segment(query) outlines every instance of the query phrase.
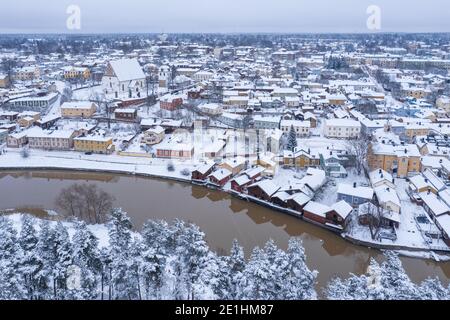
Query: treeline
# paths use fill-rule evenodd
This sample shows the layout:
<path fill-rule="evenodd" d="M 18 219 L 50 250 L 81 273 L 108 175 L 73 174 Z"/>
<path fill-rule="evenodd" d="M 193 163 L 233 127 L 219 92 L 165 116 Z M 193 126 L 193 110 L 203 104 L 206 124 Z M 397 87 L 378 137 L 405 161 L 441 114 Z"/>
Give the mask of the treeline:
<path fill-rule="evenodd" d="M 255 248 L 249 260 L 245 259 L 242 247 L 235 241 L 228 256 L 221 256 L 210 250 L 205 240 L 205 235 L 197 226 L 178 220 L 172 224 L 162 221 L 148 221 L 140 233 L 133 232 L 131 222 L 126 213 L 119 209 L 113 209 L 108 224 L 107 246 L 100 246 L 98 238 L 84 222 L 76 222 L 71 225 L 40 220 L 27 216 L 23 216 L 19 233 L 9 218 L 0 216 L 0 300 L 143 300 L 165 299 L 182 300 L 212 299 L 273 300 L 304 300 L 317 299 L 316 284 L 317 272 L 307 268 L 305 252 L 299 239 L 292 238 L 286 251 L 280 250 L 271 240 L 262 248 Z M 419 285 L 413 284 L 404 271 L 400 261 L 396 255 L 388 252 L 386 261 L 381 265 L 372 260 L 368 274 L 361 276 L 351 275 L 349 279 L 334 279 L 322 292 L 327 299 L 449 299 L 449 288 L 444 288 L 438 279 L 429 279 Z"/>

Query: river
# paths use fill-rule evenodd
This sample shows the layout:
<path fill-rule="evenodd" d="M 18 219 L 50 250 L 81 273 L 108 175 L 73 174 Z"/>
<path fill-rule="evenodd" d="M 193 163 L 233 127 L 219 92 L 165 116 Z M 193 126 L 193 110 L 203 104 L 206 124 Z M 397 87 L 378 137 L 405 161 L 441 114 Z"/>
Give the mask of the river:
<path fill-rule="evenodd" d="M 54 201 L 61 189 L 76 183 L 92 183 L 116 197 L 115 205 L 127 211 L 137 230 L 149 219 L 163 219 L 170 221 L 179 218 L 199 225 L 206 234 L 207 240 L 212 249 L 228 251 L 234 239 L 238 239 L 248 255 L 255 246 L 263 246 L 269 239 L 273 239 L 281 248 L 286 249 L 290 237 L 301 237 L 307 254 L 307 262 L 310 268 L 319 271 L 318 286 L 322 286 L 335 276 L 346 276 L 350 273 L 361 274 L 365 271 L 372 256 L 379 261 L 383 258 L 379 251 L 354 245 L 344 240 L 335 234 L 295 218 L 258 205 L 237 199 L 223 192 L 183 183 L 154 179 L 120 175 L 50 171 L 36 171 L 32 172 L 0 172 L 0 209 L 20 209 L 26 211 L 30 209 L 55 209 Z M 450 279 L 450 262 L 439 262 L 410 258 L 402 258 L 403 264 L 411 279 L 417 282 L 431 276 L 437 276 L 447 285 Z"/>

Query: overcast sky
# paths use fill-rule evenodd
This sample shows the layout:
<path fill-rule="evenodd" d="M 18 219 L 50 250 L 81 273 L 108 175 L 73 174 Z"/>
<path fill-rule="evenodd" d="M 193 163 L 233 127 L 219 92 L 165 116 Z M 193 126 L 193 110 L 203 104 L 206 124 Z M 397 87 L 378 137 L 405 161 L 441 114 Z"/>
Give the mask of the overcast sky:
<path fill-rule="evenodd" d="M 368 15 L 366 11 L 369 5 L 378 5 L 381 9 L 381 32 L 450 32 L 450 0 L 225 0 L 68 0 L 16 0 L 12 1 L 0 0 L 0 33 L 20 33 L 75 32 L 66 28 L 66 8 L 73 3 L 81 8 L 81 30 L 76 32 L 85 33 L 147 32 L 151 33 L 200 32 L 329 32 L 369 32 L 366 26 Z"/>

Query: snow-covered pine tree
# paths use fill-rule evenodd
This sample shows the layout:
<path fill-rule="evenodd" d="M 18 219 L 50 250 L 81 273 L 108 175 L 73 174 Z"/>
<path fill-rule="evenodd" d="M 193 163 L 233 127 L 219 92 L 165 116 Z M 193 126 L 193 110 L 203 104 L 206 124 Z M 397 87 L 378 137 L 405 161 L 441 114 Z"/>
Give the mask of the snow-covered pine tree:
<path fill-rule="evenodd" d="M 40 229 L 38 235 L 38 243 L 36 247 L 36 255 L 40 261 L 40 265 L 36 274 L 35 281 L 35 297 L 39 300 L 50 300 L 54 298 L 53 281 L 53 268 L 55 264 L 55 252 L 54 248 L 55 242 L 55 231 L 51 226 L 49 221 L 45 220 L 42 220 L 39 225 Z"/>
<path fill-rule="evenodd" d="M 109 225 L 109 237 L 111 260 L 111 273 L 112 299 L 117 300 L 134 300 L 138 298 L 138 285 L 134 274 L 130 273 L 128 269 L 131 257 L 130 251 L 132 242 L 132 224 L 130 219 L 126 213 L 121 209 L 113 209 L 111 213 L 111 221 Z"/>
<path fill-rule="evenodd" d="M 34 228 L 34 224 L 35 220 L 28 215 L 23 215 L 22 220 L 21 218 L 22 225 L 18 241 L 23 253 L 21 262 L 20 263 L 20 271 L 23 275 L 24 286 L 25 286 L 27 293 L 27 299 L 29 300 L 33 299 L 34 293 L 35 281 L 34 283 L 36 274 L 40 267 L 41 262 L 36 254 L 36 248 L 38 241 L 38 237 L 36 229 Z"/>
<path fill-rule="evenodd" d="M 72 264 L 73 256 L 72 251 L 72 247 L 67 229 L 60 221 L 55 228 L 54 245 L 54 249 L 55 263 L 53 269 L 53 280 L 54 300 L 63 300 L 71 298 L 68 291 L 67 284 L 68 272 L 69 268 Z"/>
<path fill-rule="evenodd" d="M 450 300 L 450 285 L 448 289 L 444 287 L 441 282 L 438 278 L 429 278 L 422 282 L 419 287 L 420 294 L 419 295 L 421 300 Z"/>
<path fill-rule="evenodd" d="M 287 257 L 289 264 L 288 274 L 284 282 L 286 286 L 282 289 L 285 293 L 284 299 L 289 300 L 306 300 L 317 299 L 317 294 L 315 290 L 315 284 L 318 272 L 316 271 L 311 271 L 306 264 L 306 257 L 304 248 L 303 248 L 301 240 L 297 238 L 292 238 L 289 242 L 287 253 Z"/>
<path fill-rule="evenodd" d="M 228 263 L 225 258 L 219 256 L 210 251 L 206 259 L 205 267 L 201 273 L 200 278 L 196 286 L 197 298 L 209 300 L 220 300 L 231 299 L 229 281 L 231 275 Z"/>
<path fill-rule="evenodd" d="M 205 234 L 200 230 L 198 226 L 191 224 L 187 225 L 183 222 L 179 220 L 175 222 L 176 236 L 176 252 L 178 256 L 175 262 L 177 265 L 175 269 L 177 270 L 178 282 L 185 281 L 186 296 L 185 299 L 192 300 L 196 299 L 195 294 L 195 285 L 200 276 L 202 271 L 206 265 L 209 251 L 209 248 L 205 240 Z"/>
<path fill-rule="evenodd" d="M 237 292 L 237 298 L 240 300 L 268 300 L 268 294 L 267 294 L 271 287 L 270 281 L 270 267 L 267 263 L 267 258 L 263 249 L 257 248 L 256 247 L 253 251 L 250 259 L 246 266 L 238 285 Z"/>
<path fill-rule="evenodd" d="M 298 146 L 297 141 L 297 136 L 293 124 L 290 129 L 290 131 L 288 135 L 287 144 L 287 149 L 291 151 L 295 151 L 295 148 Z"/>
<path fill-rule="evenodd" d="M 384 299 L 391 300 L 414 300 L 420 298 L 418 288 L 410 279 L 406 273 L 397 254 L 391 251 L 385 252 L 386 261 L 381 265 L 381 286 L 383 289 Z"/>
<path fill-rule="evenodd" d="M 366 275 L 359 276 L 353 275 L 348 279 L 344 280 L 338 279 L 334 279 L 327 287 L 325 292 L 328 299 L 349 300 L 413 300 L 420 299 L 426 292 L 427 288 L 435 286 L 436 291 L 441 293 L 446 290 L 442 288 L 437 283 L 432 281 L 423 284 L 421 288 L 413 283 L 407 275 L 397 254 L 390 251 L 385 252 L 386 261 L 380 265 L 373 259 L 372 259 Z"/>
<path fill-rule="evenodd" d="M 229 272 L 230 274 L 228 279 L 228 283 L 229 290 L 227 299 L 233 300 L 237 298 L 237 293 L 238 285 L 240 281 L 246 265 L 243 247 L 242 249 L 237 240 L 234 240 L 229 256 L 225 257 L 224 258 L 228 266 Z"/>
<path fill-rule="evenodd" d="M 165 221 L 150 221 L 145 224 L 142 231 L 143 239 L 141 255 L 141 268 L 145 295 L 147 299 L 161 299 L 161 290 L 165 283 L 165 272 L 169 250 L 172 251 L 168 248 L 170 241 L 171 235 L 170 228 Z"/>
<path fill-rule="evenodd" d="M 81 269 L 80 289 L 73 289 L 71 293 L 73 299 L 80 300 L 90 300 L 99 298 L 98 290 L 101 290 L 103 284 L 101 280 L 103 269 L 102 261 L 100 257 L 98 240 L 92 232 L 87 227 L 86 223 L 82 222 L 77 222 L 75 228 L 75 232 L 72 239 L 73 247 L 73 265 Z"/>
<path fill-rule="evenodd" d="M 0 296 L 0 300 L 22 300 L 27 298 L 27 294 L 26 289 L 23 284 L 24 283 L 23 276 L 20 271 L 20 263 L 22 259 L 22 250 L 17 240 L 17 233 L 11 221 L 4 217 L 0 217 Z"/>

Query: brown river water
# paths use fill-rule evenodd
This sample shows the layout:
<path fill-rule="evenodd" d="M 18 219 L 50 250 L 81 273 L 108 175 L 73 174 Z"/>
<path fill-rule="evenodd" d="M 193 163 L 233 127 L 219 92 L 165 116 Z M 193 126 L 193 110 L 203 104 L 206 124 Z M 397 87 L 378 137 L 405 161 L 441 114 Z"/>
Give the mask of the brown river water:
<path fill-rule="evenodd" d="M 61 189 L 76 183 L 92 183 L 116 197 L 115 205 L 127 211 L 137 230 L 149 219 L 163 219 L 170 221 L 178 218 L 197 224 L 205 233 L 211 249 L 228 251 L 234 239 L 238 239 L 248 255 L 255 246 L 263 246 L 269 239 L 273 239 L 281 248 L 286 249 L 290 237 L 301 237 L 307 256 L 307 261 L 310 268 L 319 271 L 318 286 L 321 287 L 335 276 L 345 277 L 350 273 L 360 274 L 365 272 L 371 257 L 381 260 L 383 255 L 378 251 L 354 245 L 344 240 L 335 234 L 293 217 L 232 197 L 226 193 L 188 184 L 163 180 L 121 175 L 48 171 L 37 171 L 33 172 L 0 172 L 0 209 L 20 209 L 28 212 L 31 209 L 55 209 L 54 201 Z M 412 280 L 419 282 L 430 276 L 437 276 L 447 285 L 450 280 L 450 262 L 440 262 L 404 257 L 401 261 Z"/>

